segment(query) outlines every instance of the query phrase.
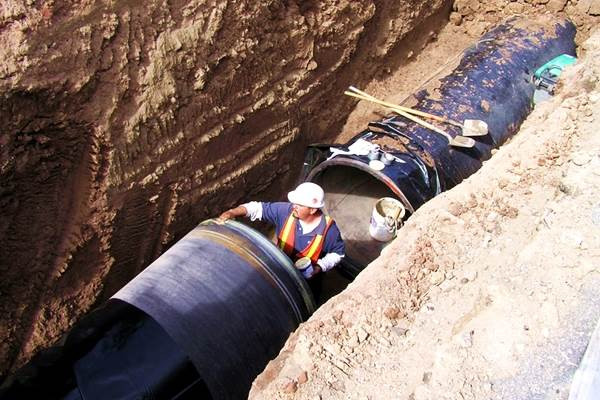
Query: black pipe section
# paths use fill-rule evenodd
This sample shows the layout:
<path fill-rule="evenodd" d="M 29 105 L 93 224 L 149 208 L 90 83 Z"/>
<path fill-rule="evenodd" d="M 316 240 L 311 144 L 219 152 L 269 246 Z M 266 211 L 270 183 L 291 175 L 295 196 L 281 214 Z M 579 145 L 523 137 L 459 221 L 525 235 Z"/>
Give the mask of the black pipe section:
<path fill-rule="evenodd" d="M 209 220 L 196 227 L 111 298 L 104 307 L 93 312 L 74 327 L 63 345 L 43 352 L 16 376 L 0 396 L 4 399 L 43 398 L 82 399 L 136 399 L 145 398 L 168 399 L 239 399 L 247 397 L 252 381 L 278 353 L 291 332 L 314 312 L 314 301 L 306 282 L 287 256 L 257 231 L 234 221 L 222 224 Z"/>
<path fill-rule="evenodd" d="M 355 275 L 379 255 L 385 244 L 373 240 L 368 233 L 369 221 L 374 204 L 381 197 L 395 197 L 403 203 L 409 214 L 441 192 L 454 186 L 479 169 L 483 161 L 490 157 L 492 148 L 497 147 L 513 135 L 532 109 L 534 88 L 531 77 L 536 68 L 560 54 L 575 54 L 575 26 L 569 21 L 547 16 L 536 20 L 524 19 L 511 19 L 492 30 L 465 52 L 458 67 L 448 76 L 443 79 L 435 94 L 418 93 L 416 109 L 460 121 L 467 119 L 479 119 L 488 123 L 489 135 L 474 138 L 477 144 L 471 149 L 449 146 L 446 137 L 398 116 L 392 116 L 370 124 L 368 128 L 342 146 L 315 145 L 310 147 L 305 160 L 303 180 L 313 181 L 322 185 L 326 193 L 327 211 L 336 221 L 345 240 L 347 253 L 342 266 L 348 275 Z M 382 150 L 395 156 L 396 160 L 381 170 L 371 169 L 367 155 L 347 154 L 333 155 L 338 151 L 347 151 L 358 140 L 364 140 L 380 146 Z M 444 124 L 443 128 L 453 137 L 461 134 L 461 128 Z"/>
<path fill-rule="evenodd" d="M 67 399 L 71 400 L 159 398 L 163 399 L 186 398 L 211 398 L 207 389 L 188 356 L 183 353 L 161 326 L 149 316 L 138 309 L 119 300 L 110 299 L 105 305 L 86 316 L 71 330 L 63 344 L 40 352 L 8 382 L 0 393 L 2 399 Z"/>
<path fill-rule="evenodd" d="M 200 225 L 177 243 L 114 296 L 144 311 L 158 322 L 191 359 L 214 398 L 246 398 L 253 381 L 271 359 L 276 356 L 290 333 L 314 311 L 314 303 L 305 280 L 293 266 L 290 259 L 262 235 L 246 226 L 234 221 L 220 224 L 209 221 Z"/>

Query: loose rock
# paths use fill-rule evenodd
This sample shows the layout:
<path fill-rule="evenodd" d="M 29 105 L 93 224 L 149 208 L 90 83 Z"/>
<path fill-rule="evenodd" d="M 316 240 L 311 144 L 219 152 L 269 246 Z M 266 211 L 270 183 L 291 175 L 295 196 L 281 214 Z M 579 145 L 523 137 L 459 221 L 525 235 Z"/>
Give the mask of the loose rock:
<path fill-rule="evenodd" d="M 359 328 L 358 333 L 357 331 L 357 336 L 359 343 L 361 343 L 365 341 L 369 336 L 369 333 L 365 330 L 363 328 Z"/>
<path fill-rule="evenodd" d="M 450 15 L 449 20 L 450 18 L 450 22 L 457 26 L 461 25 L 462 21 L 462 16 L 460 13 L 456 12 L 452 12 Z"/>
<path fill-rule="evenodd" d="M 298 384 L 303 384 L 307 382 L 308 380 L 308 373 L 305 371 L 304 371 L 298 376 L 297 380 Z"/>
<path fill-rule="evenodd" d="M 292 380 L 290 380 L 284 385 L 283 390 L 286 393 L 294 393 L 296 392 L 298 387 L 296 382 Z"/>

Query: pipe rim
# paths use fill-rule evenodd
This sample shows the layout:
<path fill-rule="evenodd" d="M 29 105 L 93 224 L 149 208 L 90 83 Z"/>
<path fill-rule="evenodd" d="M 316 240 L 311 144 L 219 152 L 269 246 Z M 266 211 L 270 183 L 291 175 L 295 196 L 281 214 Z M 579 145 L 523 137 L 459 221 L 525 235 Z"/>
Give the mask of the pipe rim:
<path fill-rule="evenodd" d="M 267 250 L 270 255 L 274 257 L 276 261 L 285 271 L 295 284 L 300 294 L 308 313 L 307 317 L 313 314 L 316 309 L 316 304 L 306 281 L 299 273 L 294 266 L 291 259 L 261 233 L 245 224 L 234 220 L 228 220 L 223 223 L 215 219 L 209 219 L 200 223 L 199 226 L 221 225 L 225 225 L 254 242 L 258 242 L 260 247 Z M 294 310 L 298 317 L 298 323 L 306 321 L 302 316 L 302 312 L 298 310 L 293 300 L 294 296 L 290 293 L 271 268 L 257 255 L 247 249 L 243 250 L 257 260 L 261 267 L 277 285 L 283 293 Z"/>
<path fill-rule="evenodd" d="M 406 208 L 406 209 L 412 213 L 416 212 L 414 208 L 393 180 L 383 173 L 372 169 L 368 165 L 361 161 L 341 156 L 328 160 L 327 160 L 317 165 L 308 175 L 306 180 L 311 181 L 319 174 L 329 167 L 334 166 L 344 166 L 356 168 L 371 175 L 383 183 L 396 195 Z"/>

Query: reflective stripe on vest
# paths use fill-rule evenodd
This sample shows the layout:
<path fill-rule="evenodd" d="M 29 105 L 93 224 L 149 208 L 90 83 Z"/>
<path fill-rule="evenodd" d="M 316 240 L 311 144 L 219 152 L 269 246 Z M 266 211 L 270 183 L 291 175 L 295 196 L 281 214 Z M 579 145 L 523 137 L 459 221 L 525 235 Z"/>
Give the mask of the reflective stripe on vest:
<path fill-rule="evenodd" d="M 290 256 L 292 255 L 294 249 L 295 227 L 296 218 L 293 215 L 293 211 L 288 217 L 278 239 L 278 244 L 282 251 Z"/>
<path fill-rule="evenodd" d="M 330 227 L 333 223 L 333 219 L 327 215 L 325 216 L 326 225 L 322 233 L 315 236 L 305 249 L 295 254 L 295 258 L 308 257 L 310 258 L 314 265 L 318 260 L 323 247 L 325 237 Z M 289 256 L 294 258 L 295 231 L 297 218 L 293 216 L 293 211 L 288 217 L 278 239 L 278 246 Z"/>

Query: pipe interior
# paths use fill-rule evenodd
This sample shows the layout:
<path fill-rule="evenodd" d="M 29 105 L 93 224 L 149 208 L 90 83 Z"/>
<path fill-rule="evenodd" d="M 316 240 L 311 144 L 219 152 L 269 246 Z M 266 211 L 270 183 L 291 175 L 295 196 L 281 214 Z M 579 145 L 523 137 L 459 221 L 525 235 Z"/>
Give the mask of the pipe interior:
<path fill-rule="evenodd" d="M 312 180 L 321 185 L 325 193 L 326 211 L 336 222 L 340 230 L 346 246 L 346 255 L 342 269 L 354 276 L 378 256 L 387 243 L 380 242 L 372 239 L 369 233 L 369 226 L 373 208 L 378 199 L 385 197 L 398 198 L 384 182 L 370 174 L 355 167 L 337 165 L 328 167 Z"/>

